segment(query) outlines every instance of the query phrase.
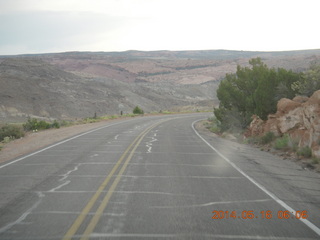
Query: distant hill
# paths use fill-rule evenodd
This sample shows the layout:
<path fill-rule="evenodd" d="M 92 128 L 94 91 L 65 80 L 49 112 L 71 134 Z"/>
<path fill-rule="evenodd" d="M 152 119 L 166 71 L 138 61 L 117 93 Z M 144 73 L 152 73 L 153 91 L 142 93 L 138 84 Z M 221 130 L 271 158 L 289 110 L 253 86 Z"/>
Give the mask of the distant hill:
<path fill-rule="evenodd" d="M 57 66 L 66 71 L 70 71 L 76 74 L 88 77 L 102 77 L 127 82 L 167 82 L 181 84 L 197 84 L 209 81 L 215 81 L 220 80 L 228 73 L 235 72 L 237 64 L 248 65 L 248 60 L 255 57 L 261 57 L 266 64 L 270 67 L 281 67 L 298 71 L 302 71 L 309 67 L 311 61 L 319 59 L 320 54 L 320 50 L 289 51 L 283 52 L 259 52 L 239 51 L 217 50 L 204 50 L 202 51 L 145 51 L 107 52 L 92 53 L 90 52 L 76 52 L 42 55 L 41 58 L 45 61 Z"/>
<path fill-rule="evenodd" d="M 168 83 L 161 84 L 157 83 L 153 84 L 147 83 L 133 83 L 129 84 L 117 80 L 102 78 L 85 78 L 63 70 L 38 58 L 21 58 L 19 57 L 6 59 L 0 63 L 0 122 L 25 121 L 28 116 L 33 117 L 40 117 L 48 119 L 52 118 L 57 119 L 70 119 L 92 117 L 97 113 L 98 116 L 104 115 L 119 114 L 121 110 L 125 113 L 131 113 L 136 104 L 147 112 L 178 109 L 189 106 L 191 110 L 199 109 L 206 107 L 212 108 L 214 96 L 213 83 L 209 83 L 202 85 L 186 85 L 180 86 Z"/>
<path fill-rule="evenodd" d="M 10 56 L 0 56 L 0 122 L 17 121 L 23 121 L 29 116 L 63 119 L 70 119 L 94 116 L 95 111 L 98 115 L 115 114 L 121 112 L 130 112 L 137 104 L 147 112 L 164 110 L 199 109 L 211 109 L 217 102 L 215 92 L 220 80 L 228 73 L 235 73 L 237 64 L 248 65 L 248 60 L 254 57 L 261 57 L 269 67 L 281 67 L 298 71 L 306 70 L 312 61 L 320 61 L 320 50 L 314 50 L 279 52 L 259 52 L 216 50 L 206 50 L 202 51 L 149 51 L 103 52 L 75 52 Z"/>

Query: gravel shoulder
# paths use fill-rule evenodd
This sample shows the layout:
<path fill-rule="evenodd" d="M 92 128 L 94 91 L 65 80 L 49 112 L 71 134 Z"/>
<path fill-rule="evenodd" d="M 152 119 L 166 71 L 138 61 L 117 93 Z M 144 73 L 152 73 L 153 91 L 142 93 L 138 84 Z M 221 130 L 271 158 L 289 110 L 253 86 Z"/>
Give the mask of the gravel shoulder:
<path fill-rule="evenodd" d="M 215 142 L 220 142 L 222 143 L 220 144 L 233 146 L 239 149 L 254 149 L 256 150 L 254 151 L 261 152 L 261 154 L 269 154 L 270 156 L 274 156 L 274 158 L 276 158 L 283 162 L 289 162 L 295 165 L 299 168 L 313 172 L 320 173 L 320 164 L 312 165 L 310 159 L 297 159 L 297 157 L 291 153 L 280 150 L 276 150 L 271 147 L 267 147 L 267 148 L 260 146 L 253 145 L 249 145 L 237 142 L 236 140 L 231 140 L 221 137 L 214 133 L 210 131 L 205 127 L 205 122 L 207 121 L 199 121 L 201 122 L 197 122 L 195 126 L 198 131 L 202 134 L 213 139 L 215 139 Z"/>

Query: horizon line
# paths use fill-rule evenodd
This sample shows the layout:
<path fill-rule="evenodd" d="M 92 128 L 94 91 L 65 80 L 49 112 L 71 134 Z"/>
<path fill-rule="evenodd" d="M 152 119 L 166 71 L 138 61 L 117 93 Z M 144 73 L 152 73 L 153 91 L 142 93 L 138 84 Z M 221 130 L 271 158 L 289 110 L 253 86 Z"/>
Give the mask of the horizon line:
<path fill-rule="evenodd" d="M 83 53 L 118 53 L 139 52 L 149 53 L 160 52 L 198 52 L 221 51 L 240 52 L 244 52 L 271 53 L 291 52 L 308 51 L 320 51 L 320 48 L 317 48 L 313 49 L 303 49 L 281 50 L 266 51 L 258 50 L 245 50 L 223 49 L 209 49 L 187 50 L 136 50 L 132 49 L 120 51 L 104 51 L 76 50 L 72 51 L 52 52 L 28 53 L 10 54 L 0 54 L 0 58 L 7 57 L 29 56 L 32 55 L 43 55 L 62 54 Z"/>

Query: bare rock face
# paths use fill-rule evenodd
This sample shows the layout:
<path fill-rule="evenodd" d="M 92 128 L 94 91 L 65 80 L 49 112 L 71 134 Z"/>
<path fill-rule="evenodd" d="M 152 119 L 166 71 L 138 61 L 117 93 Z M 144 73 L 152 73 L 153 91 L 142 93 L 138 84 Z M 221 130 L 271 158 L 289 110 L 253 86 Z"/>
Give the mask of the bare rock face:
<path fill-rule="evenodd" d="M 276 136 L 281 136 L 284 134 L 288 134 L 294 141 L 298 142 L 298 147 L 305 147 L 307 146 L 311 148 L 314 156 L 320 157 L 320 90 L 317 90 L 310 98 L 298 96 L 292 100 L 284 98 L 278 102 L 276 114 L 269 115 L 267 121 L 262 121 L 258 116 L 253 116 L 253 120 L 251 123 L 247 132 L 247 136 L 262 136 L 269 132 L 273 132 Z"/>
<path fill-rule="evenodd" d="M 292 99 L 292 101 L 300 103 L 303 103 L 309 100 L 309 98 L 305 96 L 296 96 L 296 97 Z"/>
<path fill-rule="evenodd" d="M 276 114 L 278 122 L 278 130 L 280 135 L 281 135 L 290 131 L 293 129 L 301 128 L 300 127 L 302 119 L 302 113 L 301 104 L 297 102 L 287 99 L 281 99 L 278 103 L 277 108 L 277 112 Z"/>
<path fill-rule="evenodd" d="M 263 135 L 265 122 L 258 116 L 257 115 L 253 115 L 252 118 L 253 119 L 245 135 L 248 136 L 259 136 Z"/>

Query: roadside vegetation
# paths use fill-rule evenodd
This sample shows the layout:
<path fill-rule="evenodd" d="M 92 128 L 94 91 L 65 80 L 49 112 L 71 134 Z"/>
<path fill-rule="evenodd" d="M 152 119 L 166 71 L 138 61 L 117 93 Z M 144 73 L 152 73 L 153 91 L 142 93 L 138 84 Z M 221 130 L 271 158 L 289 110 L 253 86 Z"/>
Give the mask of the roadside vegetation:
<path fill-rule="evenodd" d="M 286 152 L 299 158 L 306 158 L 311 159 L 311 164 L 319 164 L 320 160 L 313 157 L 310 147 L 298 148 L 298 140 L 289 138 L 289 135 L 277 136 L 270 132 L 260 137 L 251 137 L 244 140 L 243 135 L 251 121 L 251 117 L 255 115 L 259 116 L 262 120 L 266 120 L 268 115 L 276 112 L 277 108 L 277 102 L 282 98 L 287 98 L 291 99 L 298 95 L 310 97 L 315 91 L 320 89 L 320 64 L 312 63 L 309 69 L 303 72 L 296 73 L 282 68 L 268 68 L 259 57 L 249 60 L 250 67 L 245 67 L 237 66 L 237 70 L 235 74 L 226 74 L 226 77 L 221 81 L 217 91 L 217 96 L 220 102 L 219 107 L 214 109 L 214 117 L 208 119 L 206 126 L 209 130 L 221 136 L 225 136 L 228 133 L 236 137 L 239 141 L 260 146 L 265 149 Z"/>
<path fill-rule="evenodd" d="M 1 126 L 0 127 L 0 150 L 1 150 L 4 144 L 8 143 L 13 140 L 16 139 L 23 137 L 25 134 L 25 133 L 21 125 L 11 124 L 6 124 Z"/>
<path fill-rule="evenodd" d="M 25 134 L 21 126 L 12 124 L 7 124 L 3 126 L 1 126 L 0 131 L 0 141 L 6 143 L 13 139 L 15 139 L 23 137 Z"/>
<path fill-rule="evenodd" d="M 43 120 L 39 120 L 35 118 L 28 118 L 27 122 L 23 124 L 23 127 L 25 131 L 35 131 L 47 129 L 54 128 L 60 128 L 60 123 L 56 120 L 55 120 L 51 123 L 47 122 Z"/>
<path fill-rule="evenodd" d="M 310 97 L 313 92 L 320 89 L 320 65 L 315 63 L 311 64 L 310 68 L 306 72 L 297 73 L 281 68 L 269 68 L 262 62 L 260 58 L 254 58 L 249 61 L 250 67 L 244 67 L 238 66 L 235 74 L 226 74 L 225 80 L 222 80 L 217 90 L 217 96 L 220 102 L 219 107 L 214 109 L 214 115 L 220 123 L 221 131 L 233 130 L 232 131 L 245 129 L 250 124 L 252 115 L 258 115 L 262 120 L 266 120 L 268 115 L 276 112 L 277 102 L 282 98 L 287 98 L 291 99 L 298 95 Z"/>
<path fill-rule="evenodd" d="M 220 101 L 219 107 L 214 109 L 214 113 L 216 117 L 220 122 L 222 131 L 230 130 L 241 130 L 247 127 L 251 121 L 251 117 L 255 114 L 265 121 L 270 113 L 275 113 L 278 100 L 285 97 L 288 98 L 292 98 L 299 93 L 300 87 L 299 83 L 295 88 L 291 87 L 303 78 L 302 73 L 295 73 L 282 68 L 275 69 L 273 68 L 269 68 L 262 62 L 260 58 L 250 59 L 249 63 L 251 67 L 244 67 L 238 66 L 235 74 L 227 74 L 224 80 L 222 80 L 217 90 L 217 96 Z"/>

